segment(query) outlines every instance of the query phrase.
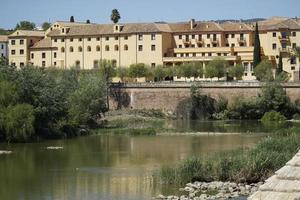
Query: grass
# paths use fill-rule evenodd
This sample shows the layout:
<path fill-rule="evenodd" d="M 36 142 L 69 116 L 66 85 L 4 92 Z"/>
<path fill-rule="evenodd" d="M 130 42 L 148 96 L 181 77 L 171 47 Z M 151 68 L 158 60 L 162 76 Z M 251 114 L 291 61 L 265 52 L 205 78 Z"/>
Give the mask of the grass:
<path fill-rule="evenodd" d="M 180 162 L 173 168 L 165 166 L 161 168 L 159 175 L 162 182 L 172 184 L 184 184 L 188 182 L 201 181 L 209 182 L 212 181 L 230 181 L 239 183 L 243 182 L 254 183 L 265 180 L 274 174 L 276 170 L 284 166 L 286 162 L 292 158 L 299 149 L 300 145 L 300 128 L 292 128 L 285 130 L 281 130 L 273 134 L 272 136 L 265 139 L 251 149 L 241 149 L 225 152 L 203 157 L 192 157 Z"/>

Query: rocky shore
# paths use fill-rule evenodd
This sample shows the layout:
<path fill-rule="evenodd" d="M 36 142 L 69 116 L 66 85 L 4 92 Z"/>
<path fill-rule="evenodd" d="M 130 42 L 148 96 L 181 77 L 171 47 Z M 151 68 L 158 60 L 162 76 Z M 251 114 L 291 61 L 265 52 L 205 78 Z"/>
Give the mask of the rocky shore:
<path fill-rule="evenodd" d="M 246 197 L 254 193 L 258 190 L 259 186 L 263 184 L 264 183 L 260 182 L 256 184 L 248 184 L 238 183 L 240 184 L 229 182 L 212 182 L 208 183 L 204 182 L 197 182 L 193 183 L 189 183 L 185 185 L 187 186 L 178 190 L 186 194 L 179 196 L 170 195 L 170 196 L 159 195 L 154 199 L 160 199 L 160 200 L 164 199 L 167 200 L 219 200 L 232 199 L 240 197 Z"/>

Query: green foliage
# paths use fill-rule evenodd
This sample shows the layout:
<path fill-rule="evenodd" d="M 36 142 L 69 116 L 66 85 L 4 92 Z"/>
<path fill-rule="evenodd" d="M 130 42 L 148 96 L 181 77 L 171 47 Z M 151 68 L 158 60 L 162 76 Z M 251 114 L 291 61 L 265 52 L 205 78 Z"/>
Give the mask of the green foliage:
<path fill-rule="evenodd" d="M 70 22 L 73 22 L 71 23 L 75 22 L 74 16 L 71 16 L 70 18 Z"/>
<path fill-rule="evenodd" d="M 22 21 L 20 22 L 16 25 L 15 30 L 34 30 L 36 27 L 35 23 L 27 21 Z"/>
<path fill-rule="evenodd" d="M 228 66 L 228 62 L 224 60 L 220 59 L 217 59 L 210 61 L 206 67 L 205 68 L 205 76 L 209 78 L 212 78 L 217 77 L 218 79 L 224 77 L 225 75 L 226 69 Z"/>
<path fill-rule="evenodd" d="M 244 69 L 243 65 L 239 64 L 240 65 L 236 65 L 232 67 L 230 67 L 228 71 L 229 75 L 229 76 L 234 77 L 238 80 L 241 80 L 244 73 Z"/>
<path fill-rule="evenodd" d="M 116 71 L 117 76 L 123 81 L 124 81 L 124 78 L 128 77 L 128 69 L 125 67 L 118 67 Z"/>
<path fill-rule="evenodd" d="M 163 66 L 160 65 L 156 66 L 156 67 L 152 69 L 153 77 L 154 75 L 155 80 L 160 81 L 164 80 L 164 79 L 166 76 L 166 72 Z"/>
<path fill-rule="evenodd" d="M 254 69 L 258 66 L 261 61 L 261 47 L 260 40 L 259 36 L 258 23 L 256 23 L 255 33 L 254 40 L 254 44 L 253 63 Z"/>
<path fill-rule="evenodd" d="M 105 59 L 100 61 L 100 72 L 107 82 L 107 83 L 112 80 L 110 79 L 115 76 L 116 76 L 116 65 L 114 61 L 112 60 L 105 60 Z"/>
<path fill-rule="evenodd" d="M 45 31 L 51 27 L 51 23 L 47 22 L 44 22 L 42 25 L 43 30 Z"/>
<path fill-rule="evenodd" d="M 274 111 L 268 111 L 270 112 L 266 112 L 262 118 L 263 119 L 261 119 L 264 124 L 281 124 L 285 122 L 286 121 L 286 117 L 279 113 L 280 112 Z"/>
<path fill-rule="evenodd" d="M 239 97 L 234 99 L 233 103 L 229 106 L 227 116 L 228 114 L 228 118 L 233 119 L 243 120 L 248 119 L 246 120 L 260 119 L 263 114 L 260 108 L 260 105 L 256 98 L 251 99 L 247 99 L 247 100 L 242 97 Z"/>
<path fill-rule="evenodd" d="M 277 76 L 283 72 L 283 65 L 282 56 L 280 52 L 278 65 L 276 69 L 276 76 Z"/>
<path fill-rule="evenodd" d="M 10 105 L 14 105 L 17 101 L 18 100 L 17 89 L 16 85 L 10 82 L 3 80 L 2 82 L 0 79 L 0 107 L 6 107 Z"/>
<path fill-rule="evenodd" d="M 25 104 L 19 104 L 15 106 L 9 106 L 6 110 L 5 116 L 4 118 L 3 127 L 5 132 L 6 138 L 7 141 L 18 142 L 22 142 L 27 141 L 31 137 L 33 136 L 35 132 L 34 125 L 35 120 L 33 107 L 31 105 Z"/>
<path fill-rule="evenodd" d="M 12 33 L 12 30 L 6 30 L 2 28 L 0 28 L 0 35 L 8 35 Z"/>
<path fill-rule="evenodd" d="M 69 109 L 68 111 L 70 120 L 72 124 L 79 125 L 83 124 L 92 125 L 96 124 L 97 120 L 106 109 L 104 90 L 105 86 L 100 78 L 95 76 L 87 75 L 81 79 L 79 83 L 79 87 L 69 98 Z"/>
<path fill-rule="evenodd" d="M 272 71 L 272 67 L 273 67 L 271 63 L 267 60 L 265 60 L 261 62 L 254 68 L 255 77 L 256 75 L 257 80 L 262 81 L 272 81 L 274 80 Z"/>
<path fill-rule="evenodd" d="M 116 24 L 117 23 L 118 23 L 121 18 L 119 11 L 117 9 L 113 9 L 111 15 L 111 21 Z"/>
<path fill-rule="evenodd" d="M 130 65 L 128 75 L 129 73 L 129 77 L 134 78 L 138 78 L 145 77 L 147 76 L 149 71 L 147 67 L 142 63 L 137 63 L 139 64 L 134 64 Z"/>

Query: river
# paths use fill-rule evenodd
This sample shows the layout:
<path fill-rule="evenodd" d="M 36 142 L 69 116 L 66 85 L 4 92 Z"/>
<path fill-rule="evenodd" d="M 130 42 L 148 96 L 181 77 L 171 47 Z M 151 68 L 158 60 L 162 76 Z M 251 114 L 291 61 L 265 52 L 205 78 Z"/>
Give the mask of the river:
<path fill-rule="evenodd" d="M 6 200 L 123 200 L 147 200 L 162 193 L 166 195 L 177 192 L 178 188 L 163 185 L 153 180 L 152 174 L 163 165 L 172 165 L 189 156 L 200 156 L 243 147 L 250 147 L 254 145 L 265 136 L 267 131 L 258 122 L 205 122 L 193 121 L 189 122 L 173 121 L 168 124 L 174 127 L 180 134 L 163 134 L 156 136 L 131 136 L 127 134 L 121 135 L 105 135 L 101 134 L 81 137 L 73 139 L 44 141 L 40 143 L 18 144 L 0 144 L 0 150 L 12 150 L 13 154 L 0 156 L 0 200 Z M 64 149 L 52 150 L 45 149 L 50 146 L 60 146 Z M 191 132 L 210 132 L 210 134 L 187 134 Z"/>

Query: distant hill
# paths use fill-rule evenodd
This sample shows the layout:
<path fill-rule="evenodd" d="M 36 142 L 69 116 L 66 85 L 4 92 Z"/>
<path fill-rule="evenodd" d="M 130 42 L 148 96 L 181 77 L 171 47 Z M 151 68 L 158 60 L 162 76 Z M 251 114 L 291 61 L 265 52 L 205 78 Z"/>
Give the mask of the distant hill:
<path fill-rule="evenodd" d="M 248 23 L 252 23 L 260 21 L 267 20 L 264 18 L 253 18 L 249 19 L 242 19 L 238 20 L 234 19 L 220 20 L 213 20 L 218 23 L 231 22 L 239 22 Z"/>
<path fill-rule="evenodd" d="M 0 35 L 8 35 L 12 33 L 14 31 L 12 30 L 7 30 L 0 28 Z"/>

